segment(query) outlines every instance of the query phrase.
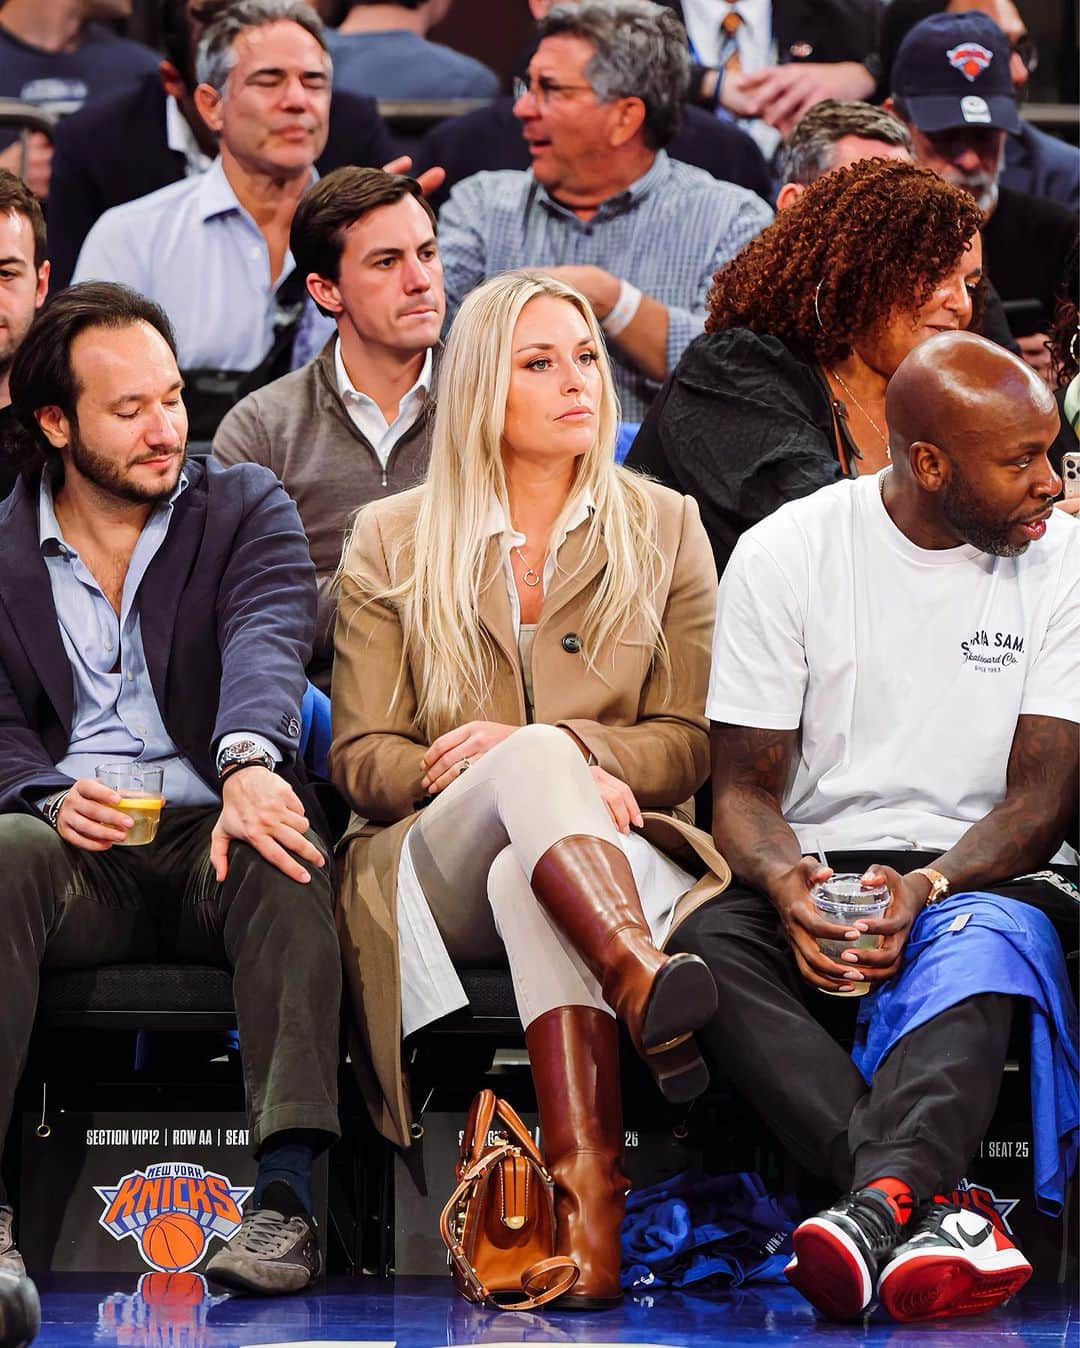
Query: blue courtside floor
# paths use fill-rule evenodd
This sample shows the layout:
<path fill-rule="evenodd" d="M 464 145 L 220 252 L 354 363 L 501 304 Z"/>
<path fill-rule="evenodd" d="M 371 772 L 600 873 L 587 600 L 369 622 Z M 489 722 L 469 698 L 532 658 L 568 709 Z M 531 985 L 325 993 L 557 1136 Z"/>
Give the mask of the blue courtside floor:
<path fill-rule="evenodd" d="M 902 1326 L 876 1312 L 864 1323 L 836 1326 L 820 1320 L 794 1289 L 769 1285 L 704 1298 L 675 1293 L 628 1301 L 620 1311 L 588 1315 L 502 1314 L 473 1308 L 455 1295 L 448 1278 L 419 1277 L 331 1279 L 310 1296 L 259 1301 L 213 1295 L 198 1274 L 147 1275 L 140 1279 L 94 1274 L 60 1274 L 40 1280 L 44 1324 L 36 1344 L 43 1348 L 109 1348 L 258 1348 L 261 1344 L 318 1347 L 329 1344 L 438 1348 L 442 1345 L 553 1343 L 663 1345 L 667 1348 L 713 1343 L 759 1348 L 764 1344 L 803 1344 L 821 1348 L 869 1343 L 898 1348 L 1075 1348 L 1080 1344 L 1076 1289 L 1031 1284 L 1008 1306 L 983 1317 Z"/>

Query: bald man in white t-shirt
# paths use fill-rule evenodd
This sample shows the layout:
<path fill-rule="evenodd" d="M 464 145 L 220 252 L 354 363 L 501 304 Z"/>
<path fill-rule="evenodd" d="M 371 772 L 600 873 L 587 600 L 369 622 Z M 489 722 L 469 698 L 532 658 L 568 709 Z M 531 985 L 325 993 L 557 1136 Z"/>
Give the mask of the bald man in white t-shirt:
<path fill-rule="evenodd" d="M 824 1314 L 841 1319 L 861 1316 L 874 1296 L 898 1319 L 965 1314 L 998 1304 L 1024 1284 L 1031 1266 L 993 1221 L 936 1199 L 958 1185 L 993 1115 L 1011 1027 L 1015 987 L 1006 975 L 1011 945 L 985 978 L 972 961 L 975 941 L 1040 947 L 1050 986 L 1062 954 L 1044 913 L 991 897 L 1006 895 L 1052 913 L 1075 949 L 1076 900 L 1060 892 L 1076 875 L 1077 854 L 1065 839 L 1076 820 L 1080 707 L 1080 524 L 1051 505 L 1062 485 L 1046 457 L 1060 424 L 1054 399 L 1022 361 L 974 334 L 950 333 L 931 339 L 906 357 L 890 384 L 887 403 L 892 463 L 882 474 L 834 484 L 778 510 L 741 537 L 720 584 L 708 713 L 713 725 L 713 832 L 737 879 L 734 886 L 681 926 L 674 944 L 707 960 L 719 985 L 720 1010 L 698 1038 L 713 1069 L 731 1079 L 800 1163 L 833 1178 L 845 1196 L 797 1229 L 788 1277 Z M 862 1028 L 878 1042 L 883 1008 L 908 1015 L 884 1054 L 862 1072 L 813 1014 L 822 993 L 855 994 L 883 983 Z M 883 918 L 837 925 L 821 919 L 810 895 L 833 869 L 887 884 L 891 903 Z M 830 959 L 817 944 L 823 937 L 847 946 L 866 933 L 880 942 Z M 1075 1061 L 1075 1015 L 1057 1030 Z M 1055 883 L 1020 878 L 1045 868 L 1056 871 Z M 946 896 L 990 890 L 989 902 Z M 1057 1157 L 1056 1134 L 1034 1140 L 1045 1147 Z"/>

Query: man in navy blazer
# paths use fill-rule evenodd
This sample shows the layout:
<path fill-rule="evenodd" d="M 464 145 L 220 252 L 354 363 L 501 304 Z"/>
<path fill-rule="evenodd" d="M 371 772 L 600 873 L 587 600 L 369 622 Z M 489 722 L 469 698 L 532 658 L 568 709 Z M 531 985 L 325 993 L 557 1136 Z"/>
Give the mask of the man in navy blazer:
<path fill-rule="evenodd" d="M 340 960 L 325 849 L 309 825 L 302 769 L 297 762 L 301 704 L 316 615 L 314 571 L 296 508 L 271 472 L 253 464 L 228 469 L 185 458 L 186 420 L 171 328 L 160 308 L 120 285 L 96 282 L 63 291 L 36 318 L 11 367 L 11 392 L 22 480 L 0 510 L 0 850 L 6 874 L 0 928 L 7 988 L 0 1013 L 0 1138 L 6 1129 L 37 1003 L 39 968 L 161 959 L 222 963 L 231 969 L 259 1178 L 239 1232 L 216 1252 L 205 1271 L 226 1286 L 264 1294 L 301 1290 L 320 1272 L 310 1190 L 311 1159 L 339 1134 L 336 1101 Z M 161 768 L 166 802 L 157 836 L 142 846 L 127 845 L 133 810 L 94 771 L 103 762 Z M 10 1207 L 0 1189 L 0 1270 L 21 1271 Z"/>

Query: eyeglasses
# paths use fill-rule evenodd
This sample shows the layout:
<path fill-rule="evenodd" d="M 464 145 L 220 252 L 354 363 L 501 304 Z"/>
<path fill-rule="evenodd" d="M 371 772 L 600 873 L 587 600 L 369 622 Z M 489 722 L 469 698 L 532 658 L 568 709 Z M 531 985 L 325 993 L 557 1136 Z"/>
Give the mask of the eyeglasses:
<path fill-rule="evenodd" d="M 1028 33 L 1024 33 L 1011 44 L 1011 49 L 1020 59 L 1029 75 L 1034 73 L 1038 66 L 1039 60 L 1039 53 L 1035 42 Z"/>
<path fill-rule="evenodd" d="M 554 96 L 559 96 L 575 92 L 593 92 L 592 87 L 586 83 L 574 84 L 562 84 L 542 76 L 536 79 L 515 78 L 512 83 L 512 91 L 515 102 L 527 94 L 532 96 L 538 107 L 545 107 Z"/>

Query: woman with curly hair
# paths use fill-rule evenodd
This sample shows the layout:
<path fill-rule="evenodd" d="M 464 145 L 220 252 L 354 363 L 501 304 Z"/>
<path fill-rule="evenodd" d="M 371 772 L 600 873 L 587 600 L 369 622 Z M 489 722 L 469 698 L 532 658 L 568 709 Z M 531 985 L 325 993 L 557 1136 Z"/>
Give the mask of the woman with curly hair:
<path fill-rule="evenodd" d="M 715 276 L 708 302 L 706 333 L 691 344 L 648 415 L 626 462 L 697 499 L 721 571 L 741 533 L 784 503 L 841 478 L 881 470 L 889 459 L 884 406 L 888 380 L 906 354 L 935 333 L 968 327 L 981 308 L 980 214 L 971 197 L 930 172 L 908 163 L 870 159 L 828 173 L 807 187 L 798 200 Z"/>

